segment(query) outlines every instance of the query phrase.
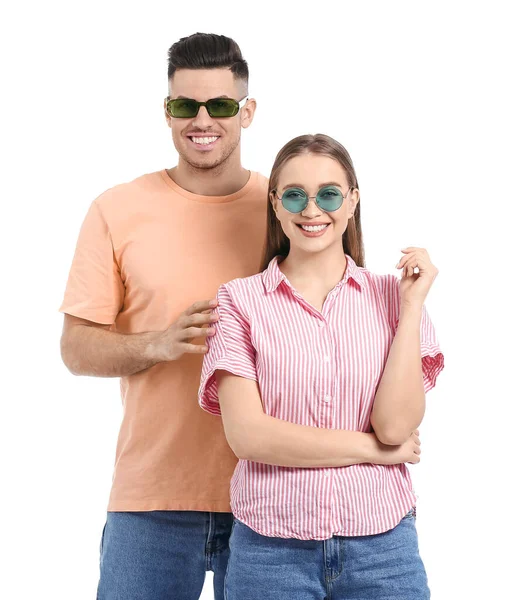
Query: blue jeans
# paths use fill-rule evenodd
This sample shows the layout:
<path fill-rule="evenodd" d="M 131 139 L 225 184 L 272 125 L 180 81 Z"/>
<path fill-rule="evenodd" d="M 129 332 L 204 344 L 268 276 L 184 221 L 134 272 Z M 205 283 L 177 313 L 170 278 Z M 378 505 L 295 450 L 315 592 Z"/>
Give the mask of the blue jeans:
<path fill-rule="evenodd" d="M 149 512 L 109 512 L 102 536 L 100 564 L 100 578 L 97 600 L 199 600 L 207 570 L 214 571 L 214 600 L 224 600 L 224 581 L 229 553 L 228 543 L 233 521 L 233 514 L 189 511 L 153 511 Z"/>
<path fill-rule="evenodd" d="M 225 600 L 428 600 L 430 596 L 425 569 L 419 555 L 414 509 L 394 529 L 377 535 L 354 537 L 335 536 L 325 541 L 276 538 L 263 536 L 255 532 L 235 518 L 230 541 L 231 552 L 225 583 Z"/>

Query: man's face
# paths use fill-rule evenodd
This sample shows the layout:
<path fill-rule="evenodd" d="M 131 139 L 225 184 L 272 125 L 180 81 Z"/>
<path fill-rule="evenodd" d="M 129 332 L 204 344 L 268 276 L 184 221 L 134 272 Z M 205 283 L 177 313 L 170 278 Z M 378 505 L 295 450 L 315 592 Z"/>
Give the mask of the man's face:
<path fill-rule="evenodd" d="M 240 147 L 241 127 L 246 128 L 251 124 L 255 108 L 255 102 L 251 99 L 234 117 L 222 118 L 213 118 L 209 116 L 205 106 L 200 107 L 197 116 L 193 118 L 173 118 L 166 113 L 167 121 L 172 131 L 173 142 L 182 160 L 195 168 L 212 169 L 222 164 Z M 183 97 L 203 102 L 213 98 L 226 97 L 239 101 L 247 96 L 246 83 L 239 79 L 235 79 L 233 73 L 227 68 L 200 70 L 182 69 L 175 72 L 169 83 L 169 95 L 171 99 Z"/>

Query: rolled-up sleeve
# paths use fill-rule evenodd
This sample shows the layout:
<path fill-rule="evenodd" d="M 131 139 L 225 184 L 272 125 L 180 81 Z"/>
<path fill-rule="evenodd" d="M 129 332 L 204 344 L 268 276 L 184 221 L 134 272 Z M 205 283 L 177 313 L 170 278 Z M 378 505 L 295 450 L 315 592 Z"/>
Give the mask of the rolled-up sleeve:
<path fill-rule="evenodd" d="M 221 415 L 220 410 L 217 385 L 215 374 L 216 370 L 224 370 L 238 376 L 257 381 L 256 366 L 256 353 L 251 341 L 249 321 L 242 310 L 233 301 L 227 285 L 222 285 L 217 292 L 218 307 L 214 311 L 219 315 L 219 319 L 214 325 L 215 334 L 207 339 L 208 351 L 205 356 L 202 369 L 198 398 L 201 408 L 214 415 Z"/>
<path fill-rule="evenodd" d="M 431 390 L 436 384 L 437 377 L 444 367 L 444 356 L 439 344 L 434 327 L 425 305 L 422 310 L 422 315 L 420 327 L 420 334 L 423 380 L 425 393 Z M 395 332 L 398 326 L 400 311 L 400 279 L 394 276 L 389 276 L 386 289 L 389 318 Z"/>

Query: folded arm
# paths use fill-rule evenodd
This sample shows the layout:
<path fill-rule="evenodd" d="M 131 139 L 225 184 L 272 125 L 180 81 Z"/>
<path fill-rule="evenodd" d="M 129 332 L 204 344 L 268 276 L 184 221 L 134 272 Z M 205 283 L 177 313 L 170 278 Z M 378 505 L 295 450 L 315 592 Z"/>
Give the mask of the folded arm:
<path fill-rule="evenodd" d="M 417 435 L 408 434 L 408 439 L 402 444 L 395 447 L 382 444 L 373 433 L 326 429 L 296 424 L 269 416 L 264 413 L 259 387 L 256 381 L 236 376 L 226 371 L 218 370 L 215 375 L 217 380 L 219 401 L 224 428 L 228 443 L 238 458 L 273 465 L 291 467 L 336 467 L 363 463 L 386 464 L 398 464 L 404 462 L 419 462 L 420 444 Z"/>
<path fill-rule="evenodd" d="M 371 416 L 371 423 L 378 438 L 383 444 L 400 444 L 419 426 L 424 416 L 425 408 L 425 396 L 422 369 L 420 334 L 420 326 L 422 315 L 422 308 L 401 308 L 398 326 L 375 398 Z"/>

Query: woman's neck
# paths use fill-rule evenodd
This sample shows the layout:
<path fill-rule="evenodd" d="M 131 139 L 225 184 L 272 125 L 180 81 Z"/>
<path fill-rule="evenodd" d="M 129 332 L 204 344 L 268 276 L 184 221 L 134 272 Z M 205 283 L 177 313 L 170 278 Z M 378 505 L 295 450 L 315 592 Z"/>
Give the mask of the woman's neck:
<path fill-rule="evenodd" d="M 316 288 L 326 290 L 327 292 L 334 288 L 343 277 L 347 264 L 346 256 L 340 242 L 339 246 L 327 248 L 325 251 L 318 253 L 309 253 L 301 252 L 292 248 L 287 258 L 282 261 L 279 266 L 280 270 L 284 273 L 291 284 L 300 291 L 312 288 Z"/>

